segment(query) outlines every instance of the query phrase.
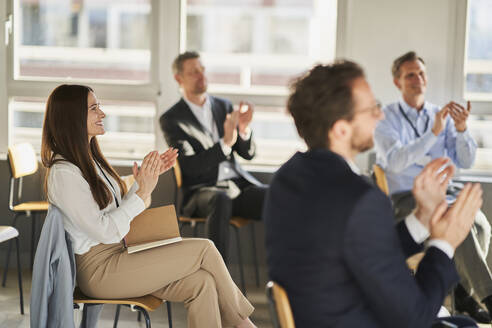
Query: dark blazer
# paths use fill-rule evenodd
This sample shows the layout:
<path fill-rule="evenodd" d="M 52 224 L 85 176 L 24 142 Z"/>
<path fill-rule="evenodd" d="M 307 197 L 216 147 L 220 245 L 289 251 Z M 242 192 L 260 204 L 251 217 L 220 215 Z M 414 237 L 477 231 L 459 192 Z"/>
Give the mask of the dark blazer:
<path fill-rule="evenodd" d="M 214 142 L 213 138 L 197 119 L 185 101 L 181 99 L 160 117 L 160 125 L 168 145 L 179 149 L 179 162 L 182 172 L 184 192 L 207 186 L 216 185 L 217 181 L 219 164 L 224 161 L 230 161 L 239 175 L 254 184 L 261 184 L 240 166 L 235 160 L 234 153 L 248 160 L 254 158 L 256 146 L 252 139 L 244 140 L 238 136 L 236 143 L 232 147 L 232 152 L 229 156 L 225 156 L 219 142 Z M 232 112 L 233 108 L 231 102 L 221 98 L 209 96 L 213 115 L 218 130 L 219 138 L 224 136 L 223 125 L 227 114 Z"/>
<path fill-rule="evenodd" d="M 428 249 L 415 276 L 410 273 L 405 261 L 407 257 L 421 250 L 423 246 L 414 243 L 403 221 L 395 228 L 392 207 L 389 199 L 378 189 L 353 172 L 342 157 L 328 150 L 315 150 L 296 154 L 277 171 L 270 186 L 264 210 L 266 233 L 267 258 L 270 278 L 284 286 L 290 299 L 297 328 L 334 327 L 430 327 L 450 287 L 459 280 L 454 264 L 442 251 L 434 247 Z"/>

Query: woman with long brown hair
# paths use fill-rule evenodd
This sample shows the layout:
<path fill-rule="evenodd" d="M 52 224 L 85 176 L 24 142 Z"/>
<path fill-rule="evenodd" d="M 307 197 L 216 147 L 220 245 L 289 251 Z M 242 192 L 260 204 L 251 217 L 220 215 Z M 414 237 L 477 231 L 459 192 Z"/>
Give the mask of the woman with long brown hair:
<path fill-rule="evenodd" d="M 128 232 L 133 218 L 143 211 L 157 183 L 159 175 L 168 170 L 176 161 L 177 151 L 170 149 L 160 155 L 157 151 L 149 153 L 144 159 L 140 168 L 134 163 L 133 172 L 136 182 L 130 190 L 126 190 L 124 183 L 102 154 L 95 136 L 105 134 L 103 120 L 105 116 L 93 90 L 87 86 L 75 85 L 61 85 L 54 90 L 48 98 L 43 129 L 42 148 L 42 163 L 48 169 L 45 185 L 49 202 L 58 207 L 64 214 L 64 228 L 70 235 L 76 257 L 78 285 L 86 295 L 97 298 L 121 298 L 136 297 L 148 294 L 171 301 L 184 302 L 188 312 L 188 327 L 220 327 L 224 326 L 255 327 L 248 318 L 254 309 L 233 282 L 221 257 L 213 243 L 205 239 L 185 239 L 179 243 L 158 247 L 132 254 L 127 253 L 121 241 Z"/>

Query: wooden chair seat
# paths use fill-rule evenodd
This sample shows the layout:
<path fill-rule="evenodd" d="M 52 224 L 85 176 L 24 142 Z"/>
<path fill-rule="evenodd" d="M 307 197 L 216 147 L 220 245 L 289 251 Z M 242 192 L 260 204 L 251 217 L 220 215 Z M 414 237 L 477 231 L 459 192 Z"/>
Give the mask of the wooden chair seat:
<path fill-rule="evenodd" d="M 247 219 L 239 217 L 234 217 L 230 219 L 230 224 L 238 228 L 240 228 L 249 224 L 252 223 L 252 220 Z M 178 221 L 185 223 L 204 223 L 206 222 L 206 218 L 196 217 L 191 218 L 189 217 L 180 216 Z"/>
<path fill-rule="evenodd" d="M 206 222 L 206 219 L 204 218 L 195 217 L 193 218 L 188 217 L 180 216 L 178 220 L 181 222 L 186 223 L 202 223 Z"/>
<path fill-rule="evenodd" d="M 249 224 L 253 222 L 252 220 L 239 217 L 232 217 L 230 221 L 230 224 L 238 228 L 240 228 Z"/>
<path fill-rule="evenodd" d="M 138 306 L 148 311 L 153 311 L 157 309 L 164 301 L 152 295 L 146 295 L 141 297 L 122 299 L 97 299 L 91 298 L 83 294 L 81 290 L 77 286 L 74 291 L 74 297 L 73 303 L 94 304 L 110 304 L 136 306 Z"/>
<path fill-rule="evenodd" d="M 26 202 L 18 204 L 14 206 L 13 207 L 13 211 L 16 212 L 38 211 L 48 211 L 49 203 L 45 201 L 29 201 L 31 202 Z"/>

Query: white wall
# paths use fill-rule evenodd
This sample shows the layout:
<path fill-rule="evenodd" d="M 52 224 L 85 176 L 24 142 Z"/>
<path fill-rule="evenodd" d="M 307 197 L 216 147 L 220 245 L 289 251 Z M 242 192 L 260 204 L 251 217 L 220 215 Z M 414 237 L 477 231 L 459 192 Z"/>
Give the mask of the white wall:
<path fill-rule="evenodd" d="M 8 130 L 7 128 L 8 116 L 7 89 L 7 49 L 5 46 L 5 27 L 4 20 L 6 16 L 7 8 L 6 9 L 7 4 L 6 1 L 0 1 L 0 69 L 0 154 L 6 151 L 8 142 Z"/>

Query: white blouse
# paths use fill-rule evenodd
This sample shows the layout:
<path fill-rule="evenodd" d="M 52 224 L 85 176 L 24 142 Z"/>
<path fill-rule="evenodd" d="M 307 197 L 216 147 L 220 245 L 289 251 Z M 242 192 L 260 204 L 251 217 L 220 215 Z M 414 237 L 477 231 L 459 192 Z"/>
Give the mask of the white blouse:
<path fill-rule="evenodd" d="M 138 187 L 136 181 L 122 200 L 117 182 L 106 171 L 106 176 L 110 181 L 115 190 L 119 206 L 117 207 L 114 198 L 107 207 L 101 210 L 92 195 L 89 184 L 83 177 L 79 168 L 71 163 L 63 161 L 53 165 L 48 176 L 48 201 L 59 208 L 65 216 L 64 227 L 71 237 L 75 254 L 85 254 L 91 247 L 101 243 L 108 244 L 120 242 L 130 229 L 130 221 L 145 209 L 144 201 L 135 193 Z M 113 190 L 96 164 L 96 171 L 112 193 Z"/>

